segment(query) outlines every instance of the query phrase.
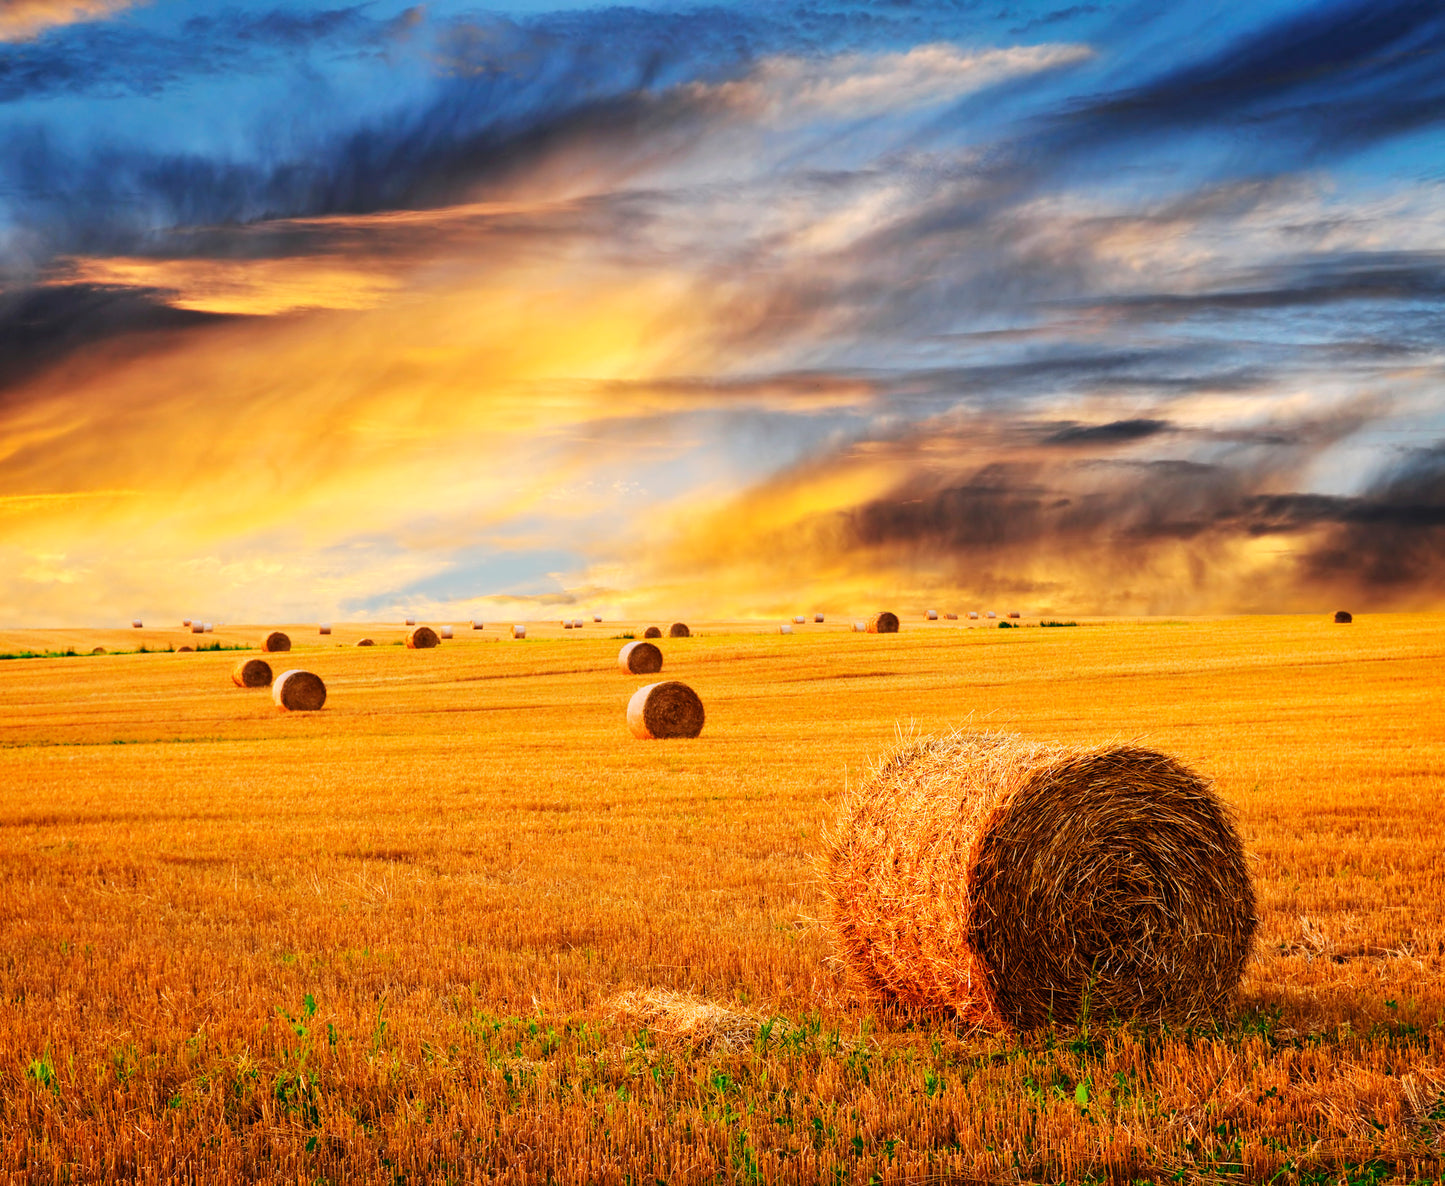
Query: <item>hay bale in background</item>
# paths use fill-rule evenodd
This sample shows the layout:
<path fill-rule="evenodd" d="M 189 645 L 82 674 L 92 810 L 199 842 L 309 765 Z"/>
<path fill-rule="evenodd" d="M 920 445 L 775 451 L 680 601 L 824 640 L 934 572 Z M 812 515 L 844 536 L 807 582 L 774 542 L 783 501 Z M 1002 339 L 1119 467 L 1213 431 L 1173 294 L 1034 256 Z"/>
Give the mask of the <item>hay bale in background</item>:
<path fill-rule="evenodd" d="M 214 630 L 214 624 L 209 622 L 203 624 L 203 633 L 212 633 Z"/>
<path fill-rule="evenodd" d="M 601 623 L 603 619 L 600 615 L 593 615 L 593 623 Z"/>
<path fill-rule="evenodd" d="M 978 611 L 968 611 L 968 620 L 977 620 L 979 617 Z"/>
<path fill-rule="evenodd" d="M 443 625 L 439 630 L 440 638 L 444 640 L 448 640 L 453 638 L 453 628 L 449 625 Z"/>
<path fill-rule="evenodd" d="M 277 706 L 290 711 L 316 711 L 323 707 L 327 695 L 324 682 L 315 674 L 296 669 L 285 671 L 272 684 L 273 700 Z"/>
<path fill-rule="evenodd" d="M 408 627 L 413 627 L 417 624 L 415 617 L 406 617 L 403 624 Z"/>
<path fill-rule="evenodd" d="M 654 643 L 643 641 L 634 641 L 626 644 L 621 648 L 618 658 L 619 667 L 623 672 L 631 674 L 651 674 L 659 672 L 663 665 L 663 656 L 661 650 Z"/>
<path fill-rule="evenodd" d="M 939 617 L 938 611 L 930 609 L 931 610 L 926 611 L 926 618 L 930 621 L 936 621 Z"/>
<path fill-rule="evenodd" d="M 324 636 L 332 634 L 332 628 L 330 624 L 319 624 L 319 634 Z"/>
<path fill-rule="evenodd" d="M 139 629 L 143 628 L 143 624 L 142 620 L 138 619 L 134 619 L 132 622 L 132 628 Z"/>
<path fill-rule="evenodd" d="M 184 645 L 176 649 L 176 653 L 194 653 L 194 648 L 188 645 Z"/>
<path fill-rule="evenodd" d="M 204 623 L 199 621 L 193 621 L 190 628 L 193 634 L 203 634 L 205 631 Z"/>
<path fill-rule="evenodd" d="M 643 636 L 645 639 L 660 638 L 663 636 L 660 628 L 655 626 L 650 626 L 645 629 Z"/>
<path fill-rule="evenodd" d="M 1335 612 L 1333 620 L 1335 624 L 1347 624 L 1352 623 L 1352 614 L 1348 611 L 1340 610 Z"/>
<path fill-rule="evenodd" d="M 192 619 L 183 619 L 183 628 L 190 628 L 192 625 Z"/>
<path fill-rule="evenodd" d="M 285 633 L 278 631 L 269 632 L 261 645 L 261 651 L 268 653 L 279 653 L 288 652 L 291 648 L 291 641 Z"/>
<path fill-rule="evenodd" d="M 1008 611 L 1007 617 L 1012 620 L 1020 619 L 1021 615 L 1019 611 Z"/>
<path fill-rule="evenodd" d="M 365 637 L 357 641 L 356 646 L 361 647 L 370 647 L 375 645 L 374 641 L 369 637 Z"/>
<path fill-rule="evenodd" d="M 666 681 L 645 686 L 632 695 L 627 710 L 627 721 L 633 736 L 643 739 L 692 738 L 699 735 L 706 720 L 702 701 L 691 688 L 677 681 Z"/>
<path fill-rule="evenodd" d="M 273 675 L 270 665 L 262 659 L 252 658 L 239 660 L 232 668 L 231 678 L 238 687 L 247 688 L 265 687 L 272 683 Z"/>
<path fill-rule="evenodd" d="M 853 622 L 853 632 L 867 632 L 868 628 L 868 624 L 866 620 L 858 620 Z"/>
<path fill-rule="evenodd" d="M 573 628 L 572 620 L 568 619 L 569 620 L 563 620 L 561 623 L 562 628 L 569 630 Z"/>
<path fill-rule="evenodd" d="M 482 621 L 472 620 L 470 624 L 472 629 L 477 630 L 484 629 Z"/>
<path fill-rule="evenodd" d="M 794 633 L 793 628 L 793 624 L 789 623 L 780 624 L 779 630 L 780 634 L 786 635 L 790 635 Z"/>
<path fill-rule="evenodd" d="M 945 613 L 945 620 L 958 620 L 958 614 L 956 613 Z"/>
<path fill-rule="evenodd" d="M 1086 997 L 1090 1016 L 1179 1020 L 1207 1016 L 1228 1006 L 1248 958 L 1256 924 L 1255 899 L 1245 855 L 1230 814 L 1205 780 L 1169 756 L 1127 744 L 1090 748 L 1039 743 L 1008 734 L 959 733 L 908 743 L 882 763 L 845 802 L 827 841 L 826 885 L 842 955 L 870 994 L 914 1008 L 952 1013 L 970 1023 L 1020 1029 L 1077 1019 Z"/>
<path fill-rule="evenodd" d="M 799 615 L 801 616 L 795 616 L 792 620 L 794 624 L 804 624 L 806 621 L 806 617 Z"/>
<path fill-rule="evenodd" d="M 106 648 L 97 645 L 91 652 L 92 655 L 103 655 L 107 653 Z"/>
<path fill-rule="evenodd" d="M 896 614 L 886 611 L 876 612 L 867 622 L 867 632 L 876 634 L 891 633 L 897 633 L 899 629 L 899 620 Z"/>
<path fill-rule="evenodd" d="M 440 639 L 436 632 L 429 627 L 424 625 L 416 627 L 408 632 L 405 639 L 406 645 L 409 649 L 429 649 L 439 646 Z"/>
<path fill-rule="evenodd" d="M 989 610 L 991 611 L 987 611 L 986 616 L 989 619 L 994 619 L 998 616 L 995 611 Z"/>
<path fill-rule="evenodd" d="M 511 637 L 514 639 L 526 639 L 526 625 L 516 624 L 511 627 Z"/>
<path fill-rule="evenodd" d="M 685 623 L 679 622 L 673 622 L 669 628 L 668 633 L 668 637 L 673 638 L 681 638 L 690 637 L 691 633 L 689 628 Z"/>
<path fill-rule="evenodd" d="M 814 613 L 814 620 L 815 624 L 820 624 L 824 623 L 825 619 L 824 615 L 821 613 Z"/>

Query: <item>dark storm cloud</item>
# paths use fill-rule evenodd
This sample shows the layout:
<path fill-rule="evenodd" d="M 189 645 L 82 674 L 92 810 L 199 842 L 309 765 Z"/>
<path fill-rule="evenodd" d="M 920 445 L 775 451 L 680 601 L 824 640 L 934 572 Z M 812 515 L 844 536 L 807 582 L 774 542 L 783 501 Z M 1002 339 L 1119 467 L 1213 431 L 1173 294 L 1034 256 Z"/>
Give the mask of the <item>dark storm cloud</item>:
<path fill-rule="evenodd" d="M 1082 425 L 1072 424 L 1059 428 L 1044 439 L 1044 443 L 1050 445 L 1074 446 L 1134 442 L 1169 431 L 1172 426 L 1169 421 L 1143 418 L 1114 421 L 1099 425 Z"/>

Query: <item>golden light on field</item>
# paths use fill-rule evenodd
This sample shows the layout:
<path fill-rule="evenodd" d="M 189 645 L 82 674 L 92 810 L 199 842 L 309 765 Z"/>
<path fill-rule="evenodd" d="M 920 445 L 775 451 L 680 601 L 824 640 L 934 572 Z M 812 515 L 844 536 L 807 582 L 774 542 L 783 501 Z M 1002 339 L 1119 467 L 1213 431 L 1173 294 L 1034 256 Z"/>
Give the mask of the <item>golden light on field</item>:
<path fill-rule="evenodd" d="M 323 711 L 280 715 L 266 690 L 232 686 L 233 651 L 0 661 L 0 934 L 0 1049 L 6 1162 L 76 1176 L 201 1173 L 213 1180 L 332 1175 L 381 1160 L 403 1177 L 486 1172 L 497 1179 L 696 1180 L 734 1172 L 743 1149 L 759 1180 L 802 1183 L 831 1178 L 1167 1178 L 1182 1166 L 1229 1166 L 1257 1181 L 1387 1163 L 1402 1178 L 1440 1175 L 1445 878 L 1438 679 L 1445 615 L 1382 616 L 1095 621 L 1059 630 L 926 622 L 914 611 L 897 636 L 853 634 L 847 622 L 802 625 L 788 638 L 732 623 L 695 623 L 695 638 L 662 640 L 666 674 L 696 689 L 708 708 L 703 735 L 686 743 L 634 741 L 623 714 L 642 678 L 617 671 L 618 635 L 637 622 L 580 632 L 535 622 L 524 641 L 480 631 L 424 652 L 404 648 L 402 625 L 338 625 L 329 640 L 297 625 L 289 661 L 326 681 Z M 816 871 L 829 805 L 902 735 L 962 725 L 1080 744 L 1137 739 L 1208 775 L 1238 813 L 1260 900 L 1260 931 L 1236 1012 L 1217 1027 L 1165 1033 L 1109 1024 L 1020 1041 L 877 1011 L 858 999 L 832 953 Z M 165 646 L 190 636 L 148 625 L 142 630 L 5 632 L 3 649 Z M 220 645 L 257 647 L 267 628 L 227 625 L 211 636 Z"/>

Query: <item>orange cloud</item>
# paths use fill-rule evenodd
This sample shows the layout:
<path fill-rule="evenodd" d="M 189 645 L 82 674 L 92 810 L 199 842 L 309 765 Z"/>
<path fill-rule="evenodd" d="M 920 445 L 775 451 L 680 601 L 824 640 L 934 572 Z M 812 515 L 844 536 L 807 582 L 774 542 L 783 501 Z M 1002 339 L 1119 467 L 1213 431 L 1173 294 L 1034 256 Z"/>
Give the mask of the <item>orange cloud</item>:
<path fill-rule="evenodd" d="M 137 0 L 8 0 L 0 9 L 0 42 L 27 40 L 52 27 L 105 19 L 134 5 Z"/>

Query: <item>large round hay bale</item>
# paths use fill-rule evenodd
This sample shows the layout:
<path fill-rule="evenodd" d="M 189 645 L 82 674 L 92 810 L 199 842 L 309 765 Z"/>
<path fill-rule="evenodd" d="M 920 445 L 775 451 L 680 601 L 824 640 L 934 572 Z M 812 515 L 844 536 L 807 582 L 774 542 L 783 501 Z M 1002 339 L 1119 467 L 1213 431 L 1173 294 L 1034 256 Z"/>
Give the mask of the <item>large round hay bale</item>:
<path fill-rule="evenodd" d="M 288 652 L 291 648 L 291 641 L 285 633 L 278 631 L 269 632 L 261 645 L 261 651 L 268 653 L 279 653 Z"/>
<path fill-rule="evenodd" d="M 627 722 L 634 736 L 643 739 L 693 738 L 699 735 L 704 725 L 705 713 L 701 700 L 691 688 L 677 681 L 666 681 L 643 686 L 631 697 L 627 710 Z"/>
<path fill-rule="evenodd" d="M 478 630 L 485 628 L 483 622 L 476 620 L 472 620 L 471 625 L 471 629 Z"/>
<path fill-rule="evenodd" d="M 277 676 L 272 686 L 274 702 L 277 706 L 290 711 L 316 711 L 323 707 L 327 695 L 324 682 L 313 673 L 292 669 Z"/>
<path fill-rule="evenodd" d="M 407 633 L 405 641 L 408 649 L 427 649 L 437 647 L 440 642 L 440 638 L 436 632 L 429 627 L 424 625 L 415 627 Z"/>
<path fill-rule="evenodd" d="M 868 621 L 867 632 L 878 634 L 899 632 L 899 620 L 896 614 L 886 611 L 881 611 L 873 615 Z"/>
<path fill-rule="evenodd" d="M 626 643 L 620 650 L 618 658 L 619 667 L 623 672 L 631 674 L 651 674 L 659 672 L 663 665 L 663 656 L 661 650 L 653 643 L 639 640 Z"/>
<path fill-rule="evenodd" d="M 668 633 L 668 637 L 673 638 L 681 638 L 690 637 L 691 633 L 689 628 L 685 623 L 679 622 L 673 622 L 669 628 Z"/>
<path fill-rule="evenodd" d="M 270 665 L 262 659 L 251 658 L 239 660 L 233 667 L 231 674 L 232 680 L 238 687 L 253 688 L 269 686 L 272 682 L 273 674 Z"/>
<path fill-rule="evenodd" d="M 818 624 L 824 623 L 826 617 L 821 613 L 814 613 L 814 622 Z"/>
<path fill-rule="evenodd" d="M 958 733 L 907 744 L 876 769 L 846 801 L 828 841 L 827 887 L 843 958 L 872 995 L 920 1010 L 950 1012 L 972 1024 L 1023 1029 L 1090 1016 L 1179 1020 L 1215 1014 L 1229 1003 L 1248 957 L 1256 924 L 1255 899 L 1245 855 L 1229 813 L 1205 780 L 1169 756 L 1127 744 L 1089 748 L 1038 743 L 1007 734 Z"/>
<path fill-rule="evenodd" d="M 646 639 L 661 638 L 663 635 L 661 629 L 656 626 L 650 626 L 645 629 L 643 637 Z"/>
<path fill-rule="evenodd" d="M 1352 623 L 1352 614 L 1348 611 L 1340 610 L 1335 612 L 1333 620 L 1337 624 L 1347 624 Z"/>
<path fill-rule="evenodd" d="M 371 647 L 375 645 L 374 640 L 368 637 L 364 637 L 356 642 L 356 647 Z"/>

